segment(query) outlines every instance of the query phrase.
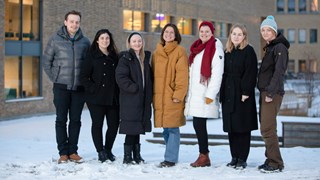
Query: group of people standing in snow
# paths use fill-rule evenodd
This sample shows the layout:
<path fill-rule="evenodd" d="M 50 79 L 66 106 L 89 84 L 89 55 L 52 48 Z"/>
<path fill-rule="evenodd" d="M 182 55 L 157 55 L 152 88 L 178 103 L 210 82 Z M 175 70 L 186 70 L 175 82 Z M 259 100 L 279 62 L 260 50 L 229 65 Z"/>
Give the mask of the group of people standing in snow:
<path fill-rule="evenodd" d="M 273 16 L 268 16 L 262 23 L 260 27 L 261 34 L 266 43 L 264 56 L 258 74 L 257 57 L 253 47 L 249 44 L 247 31 L 244 24 L 234 24 L 230 31 L 225 49 L 220 40 L 214 37 L 215 28 L 211 22 L 203 21 L 199 26 L 199 38 L 190 47 L 190 53 L 189 58 L 185 48 L 180 45 L 182 38 L 176 25 L 169 23 L 162 28 L 159 42 L 153 52 L 145 50 L 143 35 L 137 32 L 132 32 L 126 40 L 127 50 L 119 52 L 115 44 L 112 33 L 107 29 L 102 29 L 97 32 L 92 43 L 82 33 L 80 27 L 81 13 L 76 11 L 70 11 L 65 16 L 64 24 L 49 40 L 43 55 L 43 66 L 46 73 L 53 83 L 54 103 L 56 110 L 56 139 L 60 157 L 57 163 L 63 163 L 71 161 L 79 163 L 83 162 L 83 158 L 78 155 L 78 142 L 81 123 L 81 113 L 85 102 L 90 112 L 92 123 L 91 132 L 94 145 L 98 154 L 98 160 L 104 162 L 108 160 L 113 161 L 117 158 L 111 151 L 118 132 L 125 135 L 123 164 L 139 164 L 145 161 L 141 156 L 140 135 L 152 130 L 151 116 L 154 115 L 154 128 L 163 128 L 163 136 L 165 143 L 164 161 L 159 164 L 160 167 L 172 167 L 178 162 L 180 142 L 180 127 L 185 125 L 187 116 L 193 117 L 193 125 L 199 145 L 199 155 L 195 162 L 191 163 L 191 167 L 203 167 L 211 165 L 208 144 L 207 120 L 211 118 L 218 118 L 220 103 L 222 111 L 223 130 L 228 133 L 231 161 L 226 165 L 238 169 L 246 168 L 250 147 L 251 131 L 258 129 L 258 121 L 255 97 L 255 91 L 256 83 L 260 92 L 259 109 L 259 117 L 261 134 L 264 140 L 266 149 L 265 153 L 266 159 L 259 169 L 264 172 L 282 171 L 284 165 L 280 152 L 277 134 L 276 117 L 280 107 L 284 93 L 283 80 L 287 66 L 289 43 L 282 34 L 277 32 L 277 25 Z M 107 122 L 107 130 L 104 136 L 103 127 L 105 117 Z"/>

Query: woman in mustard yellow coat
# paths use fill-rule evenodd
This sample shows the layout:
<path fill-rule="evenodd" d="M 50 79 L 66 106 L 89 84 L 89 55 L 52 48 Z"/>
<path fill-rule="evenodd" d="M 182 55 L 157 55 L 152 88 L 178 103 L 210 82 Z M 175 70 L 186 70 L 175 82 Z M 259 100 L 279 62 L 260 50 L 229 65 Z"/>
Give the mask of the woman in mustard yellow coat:
<path fill-rule="evenodd" d="M 163 136 L 165 141 L 166 147 L 164 158 L 164 161 L 160 163 L 160 167 L 169 167 L 173 166 L 178 162 L 180 141 L 180 132 L 179 127 L 185 125 L 184 106 L 185 108 L 185 98 L 188 87 L 188 57 L 185 48 L 179 45 L 181 41 L 181 36 L 175 24 L 168 24 L 162 29 L 161 36 L 161 42 L 158 43 L 152 57 L 152 67 L 154 75 L 154 94 L 153 98 L 154 114 L 154 127 L 163 127 Z"/>

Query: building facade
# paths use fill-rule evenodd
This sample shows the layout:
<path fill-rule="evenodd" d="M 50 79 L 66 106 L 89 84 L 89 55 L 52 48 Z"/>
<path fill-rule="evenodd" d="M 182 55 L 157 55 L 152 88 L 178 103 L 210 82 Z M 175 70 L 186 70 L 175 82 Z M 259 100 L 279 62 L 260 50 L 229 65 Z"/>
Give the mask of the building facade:
<path fill-rule="evenodd" d="M 276 0 L 272 3 L 261 0 L 233 0 L 229 1 L 217 0 L 91 0 L 71 0 L 67 1 L 61 0 L 0 0 L 0 110 L 0 120 L 43 113 L 51 113 L 55 110 L 52 101 L 52 84 L 43 71 L 41 55 L 50 36 L 58 30 L 63 24 L 65 13 L 71 10 L 76 10 L 82 12 L 81 27 L 84 33 L 92 40 L 95 34 L 99 29 L 108 28 L 113 34 L 117 47 L 121 50 L 125 50 L 127 36 L 133 31 L 137 31 L 141 33 L 145 40 L 147 50 L 153 51 L 159 41 L 161 29 L 167 22 L 176 23 L 182 36 L 182 44 L 188 51 L 192 42 L 198 38 L 198 25 L 204 20 L 213 22 L 215 26 L 215 36 L 225 44 L 230 27 L 237 22 L 245 24 L 248 30 L 250 42 L 255 49 L 259 59 L 263 54 L 263 45 L 260 35 L 260 24 L 262 19 L 270 14 L 275 15 L 280 29 L 283 29 L 285 36 L 290 35 L 289 29 L 295 29 L 294 36 L 297 44 L 293 44 L 290 50 L 290 59 L 294 60 L 294 72 L 298 72 L 300 60 L 305 60 L 306 65 L 309 59 L 314 59 L 319 64 L 319 54 L 315 53 L 319 45 L 317 35 L 319 29 L 319 19 L 318 0 L 306 0 L 306 12 L 303 16 L 298 13 L 286 14 L 290 0 L 283 0 L 283 6 L 284 12 L 278 12 L 278 6 L 282 7 L 282 1 Z M 304 31 L 306 44 L 298 44 L 298 34 L 303 37 Z M 317 2 L 316 10 L 309 14 L 311 2 Z M 309 54 L 308 58 L 299 56 L 304 50 Z M 301 0 L 294 0 L 297 11 Z M 298 27 L 294 18 L 302 18 Z M 313 26 L 306 26 L 307 21 L 315 22 Z M 309 44 L 309 38 L 314 40 Z M 306 29 L 300 33 L 302 28 Z"/>

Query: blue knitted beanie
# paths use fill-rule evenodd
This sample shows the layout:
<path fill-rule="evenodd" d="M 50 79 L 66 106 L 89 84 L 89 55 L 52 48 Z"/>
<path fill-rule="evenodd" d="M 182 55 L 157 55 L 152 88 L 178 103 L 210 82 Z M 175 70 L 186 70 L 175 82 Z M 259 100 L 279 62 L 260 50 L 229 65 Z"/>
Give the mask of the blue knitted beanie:
<path fill-rule="evenodd" d="M 274 17 L 272 15 L 268 15 L 270 16 L 267 16 L 265 20 L 262 21 L 260 28 L 261 29 L 266 26 L 269 27 L 275 31 L 277 35 L 277 22 L 276 24 Z"/>

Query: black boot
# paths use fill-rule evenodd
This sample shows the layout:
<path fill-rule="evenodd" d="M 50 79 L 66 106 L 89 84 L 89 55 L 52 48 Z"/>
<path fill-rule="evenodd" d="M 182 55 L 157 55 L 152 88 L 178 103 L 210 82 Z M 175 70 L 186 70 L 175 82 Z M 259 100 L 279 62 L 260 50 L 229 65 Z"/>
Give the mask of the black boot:
<path fill-rule="evenodd" d="M 102 163 L 106 161 L 107 159 L 106 155 L 104 151 L 100 151 L 98 154 L 98 160 L 102 162 Z"/>
<path fill-rule="evenodd" d="M 238 159 L 236 158 L 232 158 L 231 162 L 230 162 L 226 165 L 229 167 L 233 167 L 233 168 L 237 165 L 238 161 Z"/>
<path fill-rule="evenodd" d="M 133 147 L 133 156 L 134 160 L 137 164 L 144 163 L 144 158 L 143 160 L 140 154 L 140 144 L 135 144 Z"/>
<path fill-rule="evenodd" d="M 115 157 L 116 158 L 111 151 L 112 150 L 107 149 L 105 150 L 106 156 L 110 161 L 115 161 Z"/>
<path fill-rule="evenodd" d="M 238 159 L 238 161 L 235 167 L 237 169 L 245 169 L 247 165 L 247 164 L 244 160 L 240 159 Z"/>
<path fill-rule="evenodd" d="M 123 164 L 133 164 L 132 152 L 133 150 L 133 145 L 125 145 L 124 143 L 124 155 Z"/>

